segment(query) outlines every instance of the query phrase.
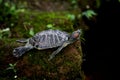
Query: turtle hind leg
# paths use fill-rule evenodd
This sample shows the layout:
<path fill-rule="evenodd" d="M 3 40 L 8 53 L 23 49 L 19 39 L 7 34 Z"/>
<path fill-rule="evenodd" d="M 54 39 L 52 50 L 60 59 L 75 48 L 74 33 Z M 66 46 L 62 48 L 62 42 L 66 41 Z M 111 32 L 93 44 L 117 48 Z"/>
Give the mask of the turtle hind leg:
<path fill-rule="evenodd" d="M 25 43 L 29 40 L 27 39 L 21 39 L 20 40 L 16 40 L 16 41 L 21 43 Z"/>
<path fill-rule="evenodd" d="M 70 43 L 64 42 L 62 46 L 61 46 L 55 51 L 51 54 L 49 60 L 48 58 L 49 61 L 54 58 L 56 54 L 57 54 L 65 47 Z"/>
<path fill-rule="evenodd" d="M 32 49 L 32 47 L 20 46 L 22 47 L 18 47 L 13 50 L 13 56 L 18 57 L 22 56 L 24 53 Z"/>

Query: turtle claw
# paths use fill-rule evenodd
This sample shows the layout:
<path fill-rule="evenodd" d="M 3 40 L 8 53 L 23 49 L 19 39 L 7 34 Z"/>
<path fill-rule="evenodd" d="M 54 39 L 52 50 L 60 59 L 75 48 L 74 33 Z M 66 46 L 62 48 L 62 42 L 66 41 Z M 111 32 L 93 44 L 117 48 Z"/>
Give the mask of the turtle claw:
<path fill-rule="evenodd" d="M 48 61 L 52 60 L 55 56 L 55 54 L 51 54 L 48 60 Z"/>
<path fill-rule="evenodd" d="M 49 61 L 54 58 L 52 57 L 54 56 L 49 56 L 51 57 L 47 60 Z"/>
<path fill-rule="evenodd" d="M 15 41 L 22 43 L 26 43 L 28 39 L 22 39 L 18 40 Z"/>

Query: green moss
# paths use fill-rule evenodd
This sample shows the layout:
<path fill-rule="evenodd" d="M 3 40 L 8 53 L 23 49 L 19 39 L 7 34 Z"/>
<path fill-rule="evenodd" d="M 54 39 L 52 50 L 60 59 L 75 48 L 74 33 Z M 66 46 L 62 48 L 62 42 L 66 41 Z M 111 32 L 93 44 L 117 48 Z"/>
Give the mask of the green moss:
<path fill-rule="evenodd" d="M 21 13 L 20 19 L 19 22 L 15 27 L 11 28 L 12 34 L 13 35 L 14 33 L 17 34 L 17 37 L 31 37 L 31 34 L 30 36 L 29 32 L 32 27 L 34 29 L 34 33 L 36 33 L 43 30 L 50 29 L 57 29 L 64 30 L 70 32 L 74 31 L 73 30 L 73 23 L 70 19 L 69 21 L 69 18 L 66 16 L 70 13 L 66 11 L 62 12 L 43 12 L 33 11 L 35 12 L 31 11 L 26 11 L 25 13 Z M 48 28 L 47 26 L 48 24 L 52 24 L 53 26 L 52 28 Z M 14 37 L 16 37 L 15 35 Z M 32 12 L 34 13 L 31 13 Z"/>

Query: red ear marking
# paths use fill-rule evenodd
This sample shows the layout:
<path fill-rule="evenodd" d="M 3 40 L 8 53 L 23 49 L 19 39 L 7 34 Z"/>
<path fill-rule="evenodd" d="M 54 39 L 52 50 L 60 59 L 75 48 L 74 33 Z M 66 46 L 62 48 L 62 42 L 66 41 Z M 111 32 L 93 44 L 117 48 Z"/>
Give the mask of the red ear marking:
<path fill-rule="evenodd" d="M 75 33 L 73 36 L 74 38 L 78 38 L 79 37 L 79 33 Z"/>

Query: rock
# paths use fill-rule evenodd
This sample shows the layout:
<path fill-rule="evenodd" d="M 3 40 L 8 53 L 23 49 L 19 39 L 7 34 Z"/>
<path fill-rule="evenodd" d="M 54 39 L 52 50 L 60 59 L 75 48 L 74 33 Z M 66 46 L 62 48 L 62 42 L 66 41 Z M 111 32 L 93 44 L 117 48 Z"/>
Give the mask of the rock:
<path fill-rule="evenodd" d="M 28 52 L 24 55 L 22 57 L 18 58 L 13 57 L 12 52 L 13 49 L 18 46 L 22 45 L 12 40 L 11 43 L 7 43 L 4 40 L 4 43 L 6 43 L 3 47 L 0 47 L 2 51 L 0 51 L 1 52 L 3 53 L 0 53 L 4 55 L 0 56 L 0 61 L 4 62 L 3 66 L 1 67 L 7 68 L 10 62 L 11 63 L 13 64 L 17 62 L 15 69 L 18 71 L 14 74 L 17 74 L 18 78 L 23 79 L 23 78 L 36 80 L 40 79 L 44 79 L 61 80 L 74 80 L 79 78 L 79 79 L 83 80 L 83 76 L 81 68 L 82 60 L 82 54 L 80 42 L 78 41 L 70 45 L 65 48 L 59 53 L 50 61 L 48 61 L 49 56 L 55 49 L 41 50 L 41 51 L 34 49 Z M 2 74 L 4 73 L 1 71 L 0 71 L 2 75 L 7 75 L 7 73 Z M 2 68 L 0 67 L 0 70 L 4 69 Z"/>

